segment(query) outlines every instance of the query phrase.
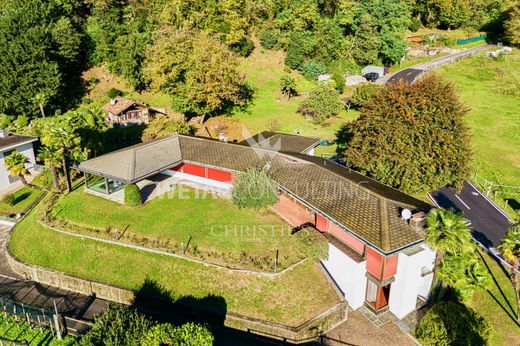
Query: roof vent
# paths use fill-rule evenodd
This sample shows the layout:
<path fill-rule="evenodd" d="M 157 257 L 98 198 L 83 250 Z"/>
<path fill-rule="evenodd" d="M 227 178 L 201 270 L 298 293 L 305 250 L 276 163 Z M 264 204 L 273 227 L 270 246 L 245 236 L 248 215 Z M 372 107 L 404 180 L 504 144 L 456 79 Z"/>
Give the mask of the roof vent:
<path fill-rule="evenodd" d="M 8 131 L 5 129 L 0 129 L 0 138 L 7 138 L 9 135 Z"/>
<path fill-rule="evenodd" d="M 410 226 L 416 230 L 416 231 L 423 232 L 426 225 L 426 214 L 423 212 L 418 212 L 413 214 L 409 220 L 409 222 Z"/>
<path fill-rule="evenodd" d="M 111 99 L 110 101 L 110 105 L 113 106 L 117 103 L 117 100 L 115 99 Z"/>

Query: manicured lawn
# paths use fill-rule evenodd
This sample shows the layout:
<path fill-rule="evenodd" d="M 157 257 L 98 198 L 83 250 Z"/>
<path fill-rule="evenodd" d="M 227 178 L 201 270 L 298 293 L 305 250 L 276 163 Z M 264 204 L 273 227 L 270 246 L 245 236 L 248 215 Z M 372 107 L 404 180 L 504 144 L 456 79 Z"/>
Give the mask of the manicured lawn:
<path fill-rule="evenodd" d="M 491 283 L 488 289 L 480 289 L 476 291 L 472 299 L 468 304 L 472 308 L 485 318 L 488 322 L 492 324 L 496 332 L 492 340 L 491 345 L 502 345 L 507 346 L 520 344 L 520 327 L 516 321 L 516 303 L 515 294 L 510 280 L 508 275 L 498 263 L 485 253 L 481 252 L 484 262 L 492 277 Z"/>
<path fill-rule="evenodd" d="M 13 193 L 15 197 L 15 202 L 12 206 L 6 203 L 4 199 L 0 200 L 0 214 L 15 214 L 22 213 L 41 195 L 42 191 L 32 188 L 28 187 L 24 187 Z"/>
<path fill-rule="evenodd" d="M 15 228 L 9 246 L 11 250 L 19 259 L 28 263 L 53 269 L 70 274 L 128 288 L 138 288 L 147 278 L 155 280 L 173 292 L 176 297 L 192 295 L 196 298 L 203 298 L 211 294 L 223 297 L 229 311 L 291 325 L 296 325 L 320 313 L 340 301 L 324 277 L 317 265 L 308 260 L 303 264 L 274 279 L 242 273 L 232 273 L 228 271 L 169 257 L 97 242 L 61 234 L 43 227 L 36 223 L 34 211 Z"/>
<path fill-rule="evenodd" d="M 84 192 L 83 186 L 79 186 L 75 191 L 60 199 L 53 210 L 58 219 L 76 225 L 104 230 L 111 227 L 111 235 L 102 232 L 99 236 L 115 237 L 115 229 L 126 240 L 145 237 L 151 241 L 158 241 L 167 245 L 153 247 L 164 247 L 170 251 L 180 252 L 182 242 L 190 256 L 237 267 L 268 270 L 273 268 L 276 251 L 279 250 L 280 268 L 285 268 L 304 258 L 298 247 L 298 243 L 291 234 L 292 228 L 270 209 L 261 210 L 239 209 L 229 199 L 216 198 L 193 189 L 182 186 L 173 191 L 151 201 L 138 208 L 131 208 Z"/>
<path fill-rule="evenodd" d="M 473 135 L 472 144 L 474 151 L 474 158 L 473 162 L 475 171 L 483 177 L 496 183 L 520 186 L 520 52 L 516 49 L 513 54 L 509 56 L 503 61 L 499 61 L 486 57 L 477 57 L 465 59 L 441 68 L 437 72 L 454 83 L 462 100 L 469 109 L 466 119 Z M 520 207 L 520 195 L 516 199 Z"/>

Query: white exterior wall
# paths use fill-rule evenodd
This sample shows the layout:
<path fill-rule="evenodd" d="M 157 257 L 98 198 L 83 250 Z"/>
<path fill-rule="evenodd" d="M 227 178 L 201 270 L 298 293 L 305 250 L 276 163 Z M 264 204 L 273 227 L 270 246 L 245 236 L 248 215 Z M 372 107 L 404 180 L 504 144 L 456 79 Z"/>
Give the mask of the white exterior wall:
<path fill-rule="evenodd" d="M 161 173 L 167 175 L 178 178 L 180 183 L 185 182 L 191 182 L 199 186 L 208 190 L 215 191 L 227 194 L 230 194 L 232 189 L 232 184 L 228 183 L 200 177 L 193 175 L 180 172 L 172 170 L 168 170 Z"/>
<path fill-rule="evenodd" d="M 7 148 L 6 152 L 7 151 L 15 150 L 23 154 L 27 157 L 28 161 L 26 164 L 26 168 L 32 170 L 35 164 L 35 157 L 32 143 L 27 143 L 11 149 Z M 9 171 L 5 167 L 5 162 L 4 151 L 0 153 L 0 189 L 6 187 L 10 185 L 8 175 L 9 177 Z"/>
<path fill-rule="evenodd" d="M 434 266 L 435 256 L 435 252 L 431 251 L 426 245 L 421 245 L 423 250 L 410 256 L 403 253 L 399 253 L 397 272 L 395 276 L 395 281 L 391 284 L 389 303 L 389 310 L 397 317 L 401 319 L 411 312 L 415 310 L 418 295 L 425 298 L 429 295 L 431 285 L 433 278 L 433 273 L 422 277 L 423 267 L 427 270 L 432 270 Z"/>
<path fill-rule="evenodd" d="M 344 294 L 349 305 L 352 309 L 356 309 L 362 306 L 364 302 L 367 279 L 365 275 L 366 273 L 366 261 L 364 261 L 357 263 L 333 245 L 329 243 L 329 247 L 328 260 L 322 262 L 325 267 Z"/>

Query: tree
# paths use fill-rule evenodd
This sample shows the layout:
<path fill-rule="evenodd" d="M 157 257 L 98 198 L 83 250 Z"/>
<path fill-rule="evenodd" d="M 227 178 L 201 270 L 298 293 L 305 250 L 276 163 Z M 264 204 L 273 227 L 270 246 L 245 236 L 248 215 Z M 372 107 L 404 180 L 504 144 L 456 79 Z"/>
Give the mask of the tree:
<path fill-rule="evenodd" d="M 134 207 L 138 207 L 142 205 L 142 198 L 139 187 L 135 184 L 129 184 L 124 186 L 124 204 L 127 206 Z"/>
<path fill-rule="evenodd" d="M 364 106 L 370 99 L 374 93 L 381 89 L 380 85 L 373 83 L 362 83 L 364 84 L 357 85 L 354 90 L 351 97 L 351 103 L 354 108 L 360 108 Z"/>
<path fill-rule="evenodd" d="M 291 76 L 287 74 L 283 74 L 280 79 L 280 88 L 282 92 L 283 95 L 289 99 L 290 99 L 292 95 L 296 95 L 297 94 L 296 89 L 296 80 Z"/>
<path fill-rule="evenodd" d="M 520 324 L 520 290 L 518 282 L 518 273 L 520 270 L 520 220 L 517 220 L 507 232 L 505 236 L 502 240 L 499 248 L 503 255 L 512 265 L 510 273 L 510 278 L 516 295 L 517 305 L 517 320 Z"/>
<path fill-rule="evenodd" d="M 335 72 L 334 74 L 333 72 L 331 79 L 333 80 L 335 89 L 337 90 L 339 94 L 343 94 L 343 93 L 345 89 L 346 82 L 345 78 L 341 73 Z"/>
<path fill-rule="evenodd" d="M 312 60 L 306 60 L 298 67 L 298 71 L 307 79 L 312 81 L 316 81 L 320 75 L 325 73 L 326 71 L 326 67 L 320 63 Z"/>
<path fill-rule="evenodd" d="M 460 252 L 468 251 L 472 246 L 470 230 L 470 223 L 461 216 L 450 210 L 438 209 L 433 209 L 428 214 L 426 218 L 426 229 L 425 240 L 429 247 L 436 252 L 435 266 L 435 270 L 439 271 L 441 264 L 446 253 L 452 254 Z"/>
<path fill-rule="evenodd" d="M 506 19 L 504 24 L 505 30 L 505 35 L 511 45 L 520 46 L 520 4 L 516 3 L 509 8 L 506 13 Z"/>
<path fill-rule="evenodd" d="M 147 60 L 144 72 L 151 82 L 151 87 L 156 90 L 161 90 L 172 95 L 174 109 L 182 114 L 201 115 L 201 124 L 206 116 L 230 106 L 244 103 L 244 78 L 238 73 L 238 60 L 225 46 L 212 36 L 205 32 L 199 33 L 186 29 L 181 30 L 165 30 L 157 32 L 154 38 L 154 43 L 147 51 Z"/>
<path fill-rule="evenodd" d="M 157 116 L 148 124 L 141 137 L 142 141 L 147 141 L 151 140 L 155 138 L 162 137 L 173 133 L 184 134 L 190 134 L 194 131 L 189 124 L 185 122 L 181 121 L 175 120 L 167 116 Z"/>
<path fill-rule="evenodd" d="M 274 205 L 278 200 L 278 185 L 268 174 L 265 170 L 255 169 L 254 168 L 242 173 L 233 181 L 232 201 L 240 208 L 252 208 L 257 209 Z"/>
<path fill-rule="evenodd" d="M 372 64 L 378 61 L 378 57 L 380 44 L 380 41 L 376 26 L 374 25 L 372 17 L 369 14 L 362 16 L 358 31 L 355 33 L 352 51 L 352 56 L 359 65 L 367 65 Z"/>
<path fill-rule="evenodd" d="M 5 157 L 5 162 L 4 164 L 6 169 L 10 171 L 10 175 L 14 177 L 19 177 L 23 185 L 26 186 L 28 185 L 27 181 L 24 176 L 29 174 L 29 172 L 25 165 L 28 161 L 27 157 L 23 154 L 16 151 L 13 151 L 9 156 Z"/>
<path fill-rule="evenodd" d="M 77 65 L 82 61 L 77 57 L 80 50 L 81 36 L 78 30 L 78 26 L 73 23 L 74 18 L 65 10 L 65 6 L 56 1 L 32 0 L 23 1 L 5 0 L 0 3 L 0 67 L 0 113 L 15 114 L 26 114 L 34 117 L 46 106 L 51 109 L 59 108 L 70 101 L 71 90 L 75 90 L 76 81 L 79 77 L 81 72 Z"/>
<path fill-rule="evenodd" d="M 464 117 L 467 110 L 461 103 L 452 84 L 435 75 L 427 75 L 411 85 L 401 83 L 388 86 L 375 93 L 360 110 L 361 115 L 356 121 L 346 124 L 344 130 L 347 134 L 345 143 L 338 143 L 345 146 L 344 154 L 346 162 L 353 167 L 383 183 L 394 187 L 411 194 L 427 193 L 446 185 L 450 185 L 459 188 L 470 173 L 471 150 L 469 146 L 470 136 Z"/>
<path fill-rule="evenodd" d="M 339 94 L 330 83 L 322 83 L 310 91 L 309 95 L 306 100 L 302 103 L 298 109 L 299 112 L 312 119 L 313 122 L 317 124 L 323 123 L 328 118 L 338 115 L 344 108 L 340 98 Z"/>
<path fill-rule="evenodd" d="M 59 182 L 59 176 L 58 169 L 62 167 L 63 161 L 62 163 L 63 154 L 61 149 L 56 150 L 42 145 L 39 152 L 38 159 L 43 161 L 48 168 L 49 168 L 51 172 L 53 177 L 53 181 L 55 189 L 60 192 L 61 188 Z"/>

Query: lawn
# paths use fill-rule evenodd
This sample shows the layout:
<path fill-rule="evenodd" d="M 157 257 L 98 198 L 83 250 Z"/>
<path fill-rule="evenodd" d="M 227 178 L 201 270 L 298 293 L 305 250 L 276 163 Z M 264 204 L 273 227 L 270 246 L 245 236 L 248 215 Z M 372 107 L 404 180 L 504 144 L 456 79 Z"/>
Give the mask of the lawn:
<path fill-rule="evenodd" d="M 162 255 L 149 253 L 62 234 L 42 227 L 37 223 L 34 211 L 20 223 L 13 232 L 9 247 L 13 254 L 25 262 L 89 279 L 133 289 L 140 287 L 147 278 L 154 280 L 173 292 L 177 298 L 190 295 L 202 299 L 211 294 L 222 297 L 225 301 L 228 311 L 291 325 L 297 325 L 335 305 L 339 299 L 324 277 L 317 265 L 309 260 L 289 271 L 273 279 L 244 273 L 236 273 Z"/>
<path fill-rule="evenodd" d="M 21 214 L 35 202 L 41 195 L 42 191 L 32 188 L 28 187 L 24 187 L 13 193 L 14 199 L 14 205 L 9 205 L 5 200 L 5 196 L 0 202 L 0 214 L 7 215 Z"/>
<path fill-rule="evenodd" d="M 145 246 L 160 248 L 180 254 L 182 242 L 189 256 L 231 266 L 272 271 L 276 251 L 279 250 L 279 268 L 285 268 L 304 258 L 298 246 L 299 242 L 291 234 L 292 228 L 270 209 L 258 210 L 240 209 L 228 199 L 215 197 L 210 194 L 205 195 L 200 191 L 182 186 L 145 204 L 139 208 L 132 208 L 95 196 L 85 193 L 82 185 L 73 192 L 60 198 L 54 209 L 53 213 L 57 219 L 82 228 L 106 230 L 110 228 L 110 233 L 100 232 L 97 236 L 115 238 L 116 228 L 122 240 L 140 244 L 143 237 L 149 240 Z"/>
<path fill-rule="evenodd" d="M 24 318 L 16 319 L 12 316 L 8 315 L 0 314 L 0 337 L 9 340 L 21 343 L 25 341 L 27 345 L 44 346 L 58 346 L 73 345 L 75 341 L 74 337 L 67 336 L 61 341 L 54 338 L 51 332 L 47 327 L 42 330 L 37 325 L 30 325 L 25 322 Z M 4 339 L 2 344 L 12 344 Z"/>
<path fill-rule="evenodd" d="M 520 186 L 520 52 L 517 50 L 503 61 L 499 61 L 486 57 L 475 57 L 462 60 L 439 69 L 437 73 L 454 82 L 462 101 L 470 109 L 466 118 L 473 136 L 471 145 L 474 151 L 473 167 L 475 172 L 487 179 L 499 184 L 513 185 Z M 516 198 L 520 207 L 520 197 Z"/>
<path fill-rule="evenodd" d="M 490 286 L 486 289 L 480 289 L 476 291 L 472 299 L 468 304 L 472 308 L 485 318 L 494 328 L 496 332 L 490 344 L 493 345 L 502 345 L 507 346 L 520 344 L 520 326 L 516 321 L 516 303 L 515 294 L 507 272 L 505 272 L 501 266 L 487 254 L 481 252 L 483 260 L 492 278 Z"/>

